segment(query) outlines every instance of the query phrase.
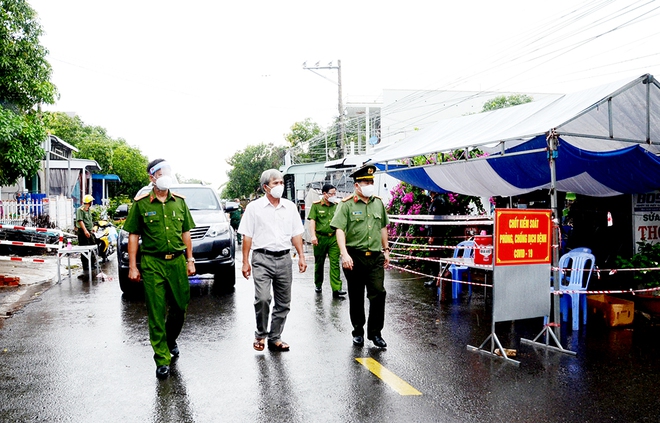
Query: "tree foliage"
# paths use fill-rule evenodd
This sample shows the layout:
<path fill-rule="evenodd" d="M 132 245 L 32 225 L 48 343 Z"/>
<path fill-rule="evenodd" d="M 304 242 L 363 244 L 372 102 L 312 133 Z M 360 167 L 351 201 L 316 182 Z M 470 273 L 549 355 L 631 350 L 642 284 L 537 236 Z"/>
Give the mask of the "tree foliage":
<path fill-rule="evenodd" d="M 39 37 L 43 32 L 36 18 L 36 13 L 28 4 L 26 0 L 2 0 L 0 4 L 0 185 L 12 185 L 21 177 L 34 175 L 38 171 L 44 152 L 41 146 L 47 135 L 35 110 L 38 105 L 43 103 L 50 104 L 54 103 L 57 93 L 55 86 L 49 81 L 52 71 L 50 64 L 46 60 L 47 50 L 39 44 Z"/>
<path fill-rule="evenodd" d="M 33 175 L 39 170 L 41 157 L 45 154 L 41 146 L 47 135 L 43 127 L 34 113 L 21 115 L 0 107 L 0 185 L 11 185 L 20 177 Z"/>
<path fill-rule="evenodd" d="M 50 133 L 79 149 L 75 157 L 94 160 L 99 164 L 104 174 L 117 174 L 122 182 L 108 184 L 109 196 L 124 195 L 133 196 L 138 190 L 150 182 L 146 172 L 148 161 L 147 157 L 143 155 L 139 148 L 129 146 L 124 139 L 113 139 L 107 135 L 107 129 L 97 126 L 86 125 L 78 116 L 71 116 L 61 112 L 46 112 L 43 119 L 47 129 Z"/>
<path fill-rule="evenodd" d="M 36 17 L 36 13 L 29 5 L 26 0 L 3 0 L 0 4 L 0 101 L 4 107 L 9 107 L 21 113 L 26 113 L 40 103 L 53 104 L 57 94 L 56 88 L 50 81 L 52 70 L 50 64 L 46 61 L 47 49 L 40 45 L 39 38 L 43 31 Z"/>
<path fill-rule="evenodd" d="M 505 108 L 517 105 L 528 103 L 533 101 L 533 97 L 523 94 L 513 94 L 515 95 L 506 96 L 502 95 L 494 98 L 484 103 L 482 110 L 482 112 L 490 111 L 498 109 Z"/>
<path fill-rule="evenodd" d="M 272 144 L 262 144 L 256 145 L 251 145 L 242 150 L 235 153 L 231 158 L 227 159 L 227 163 L 232 167 L 227 173 L 229 180 L 222 194 L 222 198 L 248 198 L 253 194 L 257 194 L 260 186 L 259 178 L 263 171 L 272 168 L 278 169 L 282 165 L 285 152 L 285 147 L 279 147 Z"/>
<path fill-rule="evenodd" d="M 292 159 L 294 163 L 307 163 L 317 161 L 321 161 L 325 159 L 325 150 L 322 151 L 322 159 L 319 155 L 319 146 L 324 138 L 322 135 L 322 131 L 318 124 L 312 122 L 310 118 L 307 118 L 303 121 L 294 123 L 291 127 L 291 132 L 284 135 L 285 139 L 291 148 Z"/>

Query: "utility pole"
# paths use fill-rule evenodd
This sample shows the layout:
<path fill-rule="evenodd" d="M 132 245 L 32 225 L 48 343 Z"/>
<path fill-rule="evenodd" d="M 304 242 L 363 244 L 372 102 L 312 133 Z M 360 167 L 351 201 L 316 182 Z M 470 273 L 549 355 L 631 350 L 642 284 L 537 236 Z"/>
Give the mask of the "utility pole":
<path fill-rule="evenodd" d="M 340 149 L 344 152 L 345 125 L 344 118 L 342 94 L 341 67 L 341 61 L 337 59 L 337 63 L 336 67 L 331 61 L 327 66 L 320 65 L 320 61 L 313 66 L 307 66 L 306 62 L 303 63 L 303 69 L 309 70 L 327 80 L 338 86 L 338 101 L 339 123 L 339 133 Z M 336 82 L 315 71 L 323 69 L 337 70 L 338 76 Z"/>

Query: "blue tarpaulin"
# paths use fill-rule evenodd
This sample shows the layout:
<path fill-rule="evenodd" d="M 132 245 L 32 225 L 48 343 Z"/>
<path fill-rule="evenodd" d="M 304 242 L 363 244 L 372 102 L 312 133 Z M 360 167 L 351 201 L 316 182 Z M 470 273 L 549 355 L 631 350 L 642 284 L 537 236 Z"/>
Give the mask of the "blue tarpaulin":
<path fill-rule="evenodd" d="M 504 109 L 440 121 L 410 138 L 399 142 L 375 154 L 371 161 L 398 179 L 428 190 L 483 196 L 510 196 L 550 187 L 551 177 L 546 144 L 546 133 L 554 128 L 559 135 L 558 154 L 555 161 L 557 190 L 593 196 L 609 196 L 648 192 L 660 188 L 660 86 L 652 75 L 644 75 L 636 79 L 613 83 L 572 94 Z M 434 157 L 446 153 L 473 149 L 487 152 L 487 156 L 466 160 L 464 156 L 451 162 L 415 167 L 400 164 L 407 159 L 416 156 Z"/>

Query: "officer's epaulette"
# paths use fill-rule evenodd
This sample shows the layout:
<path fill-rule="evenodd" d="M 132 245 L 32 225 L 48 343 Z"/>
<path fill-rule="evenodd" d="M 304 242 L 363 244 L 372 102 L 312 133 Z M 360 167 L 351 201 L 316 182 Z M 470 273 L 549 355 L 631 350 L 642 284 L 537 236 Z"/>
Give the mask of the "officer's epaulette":
<path fill-rule="evenodd" d="M 322 200 L 317 200 L 319 201 L 314 201 L 313 204 L 321 204 L 322 202 Z"/>
<path fill-rule="evenodd" d="M 342 199 L 342 202 L 346 202 L 352 199 L 353 199 L 353 195 L 349 196 L 347 196 Z"/>
<path fill-rule="evenodd" d="M 171 191 L 171 194 L 174 196 L 184 199 L 186 198 L 185 196 L 179 193 Z"/>
<path fill-rule="evenodd" d="M 382 202 L 382 198 L 376 195 L 375 195 L 372 197 L 380 199 Z"/>
<path fill-rule="evenodd" d="M 138 201 L 150 195 L 150 192 L 147 192 L 143 194 L 138 196 L 134 197 L 134 201 Z"/>

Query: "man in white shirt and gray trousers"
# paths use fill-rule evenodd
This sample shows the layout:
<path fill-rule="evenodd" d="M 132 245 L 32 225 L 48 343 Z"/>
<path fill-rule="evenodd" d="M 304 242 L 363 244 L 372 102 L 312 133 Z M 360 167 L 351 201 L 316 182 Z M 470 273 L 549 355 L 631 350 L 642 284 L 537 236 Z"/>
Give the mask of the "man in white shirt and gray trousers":
<path fill-rule="evenodd" d="M 289 345 L 280 339 L 290 307 L 292 280 L 292 261 L 290 251 L 293 245 L 297 251 L 299 272 L 305 272 L 307 265 L 304 257 L 302 236 L 304 229 L 295 203 L 281 197 L 284 190 L 284 181 L 281 172 L 275 169 L 270 169 L 263 172 L 260 179 L 261 188 L 266 195 L 248 204 L 237 231 L 243 236 L 242 253 L 243 257 L 242 274 L 247 280 L 252 274 L 255 287 L 255 310 L 257 327 L 253 348 L 258 351 L 263 351 L 268 338 L 268 348 L 273 351 L 289 351 Z M 273 296 L 275 301 L 268 331 L 268 323 L 270 312 L 270 303 Z M 252 260 L 250 265 L 249 256 L 252 250 Z"/>

